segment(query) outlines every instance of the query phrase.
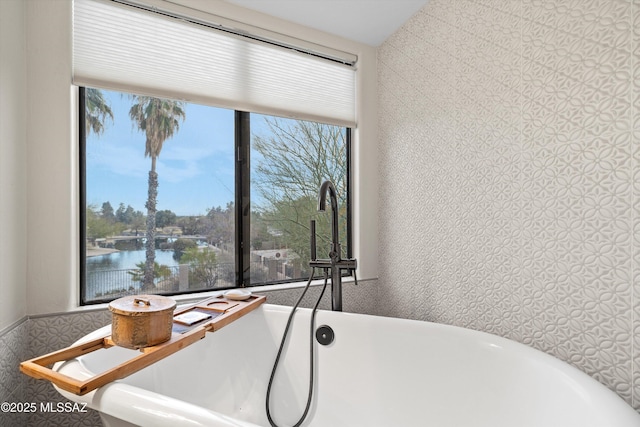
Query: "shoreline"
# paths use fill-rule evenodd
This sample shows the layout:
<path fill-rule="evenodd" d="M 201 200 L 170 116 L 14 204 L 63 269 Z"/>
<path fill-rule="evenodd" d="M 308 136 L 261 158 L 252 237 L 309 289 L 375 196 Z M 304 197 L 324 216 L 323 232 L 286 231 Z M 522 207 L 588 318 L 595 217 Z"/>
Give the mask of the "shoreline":
<path fill-rule="evenodd" d="M 87 248 L 86 251 L 86 256 L 87 258 L 92 257 L 109 254 L 112 253 L 118 252 L 120 251 L 116 249 L 108 248 L 93 247 L 91 248 Z"/>

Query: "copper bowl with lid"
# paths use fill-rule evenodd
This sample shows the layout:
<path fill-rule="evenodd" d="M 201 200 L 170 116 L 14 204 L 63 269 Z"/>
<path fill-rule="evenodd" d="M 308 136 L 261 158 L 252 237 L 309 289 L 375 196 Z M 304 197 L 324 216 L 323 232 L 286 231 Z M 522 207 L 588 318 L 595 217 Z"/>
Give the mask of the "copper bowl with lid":
<path fill-rule="evenodd" d="M 136 349 L 157 345 L 167 341 L 171 338 L 173 323 L 173 313 L 177 303 L 171 298 L 158 295 L 132 295 L 114 300 L 109 305 L 109 309 L 112 313 L 112 333 L 111 338 L 116 345 L 127 348 Z"/>

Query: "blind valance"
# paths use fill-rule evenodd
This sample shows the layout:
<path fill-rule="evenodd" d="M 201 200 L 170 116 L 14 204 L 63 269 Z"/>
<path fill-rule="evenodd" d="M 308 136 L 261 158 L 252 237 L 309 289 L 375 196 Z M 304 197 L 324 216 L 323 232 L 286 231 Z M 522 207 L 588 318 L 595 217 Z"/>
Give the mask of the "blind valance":
<path fill-rule="evenodd" d="M 74 0 L 73 23 L 73 84 L 104 88 L 256 112 L 324 122 L 344 126 L 355 126 L 355 67 L 307 53 L 230 32 L 158 10 L 150 10 L 108 0 Z"/>

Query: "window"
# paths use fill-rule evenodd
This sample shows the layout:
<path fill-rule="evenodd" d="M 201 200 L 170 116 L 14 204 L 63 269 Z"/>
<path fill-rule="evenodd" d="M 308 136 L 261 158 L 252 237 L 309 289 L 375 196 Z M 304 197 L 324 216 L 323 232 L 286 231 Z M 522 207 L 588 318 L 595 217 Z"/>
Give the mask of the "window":
<path fill-rule="evenodd" d="M 141 293 L 177 294 L 303 280 L 309 277 L 309 221 L 317 219 L 318 255 L 325 257 L 329 238 L 329 213 L 317 212 L 317 193 L 322 180 L 331 179 L 336 186 L 340 199 L 340 236 L 345 258 L 350 256 L 349 171 L 350 129 L 334 125 L 231 110 L 192 103 L 94 88 L 80 87 L 81 250 L 81 299 L 83 304 L 102 303 L 128 294 Z"/>
<path fill-rule="evenodd" d="M 171 2 L 164 2 L 160 8 L 127 1 L 73 0 L 73 83 L 80 88 L 81 254 L 81 304 L 107 301 L 128 293 L 180 293 L 299 280 L 309 277 L 309 222 L 313 216 L 318 220 L 318 254 L 324 257 L 330 216 L 316 212 L 317 192 L 322 181 L 331 178 L 339 191 L 343 256 L 350 256 L 349 171 L 350 128 L 356 125 L 355 97 L 357 55 L 245 24 Z"/>
<path fill-rule="evenodd" d="M 348 129 L 316 122 L 280 118 L 252 113 L 251 118 L 251 201 L 251 263 L 250 283 L 286 282 L 290 278 L 308 278 L 311 273 L 308 264 L 310 257 L 310 219 L 316 219 L 319 257 L 328 258 L 330 243 L 330 215 L 317 211 L 319 186 L 329 178 L 336 187 L 339 198 L 341 247 L 348 249 L 349 223 L 348 206 Z"/>

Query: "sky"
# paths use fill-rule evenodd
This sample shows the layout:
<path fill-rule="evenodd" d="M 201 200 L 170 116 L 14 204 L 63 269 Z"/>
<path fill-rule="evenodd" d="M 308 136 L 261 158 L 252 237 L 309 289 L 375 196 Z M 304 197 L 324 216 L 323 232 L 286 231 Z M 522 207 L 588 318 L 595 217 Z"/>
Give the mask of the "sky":
<path fill-rule="evenodd" d="M 185 104 L 185 119 L 171 139 L 165 141 L 156 166 L 159 181 L 157 211 L 169 209 L 178 215 L 205 215 L 208 209 L 219 206 L 224 207 L 234 199 L 234 111 L 230 110 L 194 104 Z M 148 175 L 152 159 L 144 157 L 145 133 L 132 126 L 129 112 L 132 102 L 128 96 L 104 90 L 103 94 L 114 115 L 114 121 L 106 120 L 104 133 L 97 135 L 90 133 L 87 138 L 86 149 L 86 171 L 87 203 L 100 209 L 104 202 L 109 201 L 115 211 L 121 202 L 146 214 L 145 204 L 148 190 Z M 252 119 L 252 133 L 254 125 L 260 128 L 260 123 Z"/>

